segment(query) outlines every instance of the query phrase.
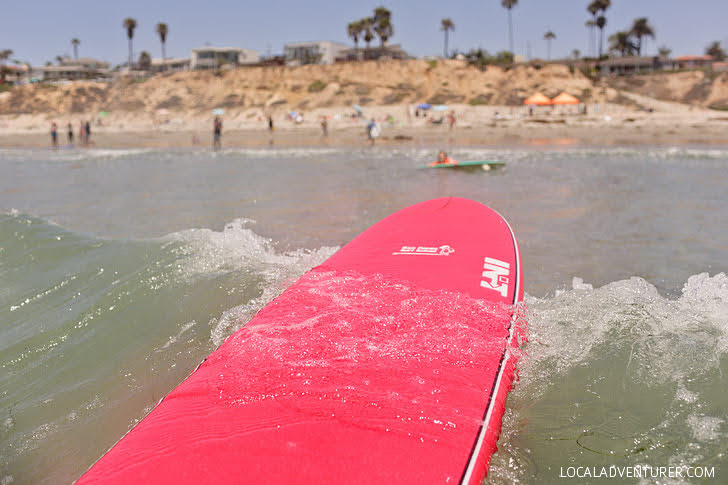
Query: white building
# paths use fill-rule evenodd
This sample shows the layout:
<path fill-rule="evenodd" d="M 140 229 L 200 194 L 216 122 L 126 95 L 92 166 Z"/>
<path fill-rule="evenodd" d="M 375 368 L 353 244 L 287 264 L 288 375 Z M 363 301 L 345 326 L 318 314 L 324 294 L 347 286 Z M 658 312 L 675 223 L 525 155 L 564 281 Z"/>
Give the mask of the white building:
<path fill-rule="evenodd" d="M 215 69 L 226 65 L 235 66 L 250 64 L 255 64 L 259 62 L 259 56 L 258 52 L 254 50 L 230 47 L 205 47 L 201 48 L 192 49 L 191 54 L 190 65 L 192 69 Z"/>
<path fill-rule="evenodd" d="M 342 55 L 340 54 L 351 47 L 344 44 L 330 41 L 316 41 L 314 42 L 302 42 L 286 44 L 284 47 L 284 54 L 286 65 L 321 64 L 333 64 L 338 56 Z"/>

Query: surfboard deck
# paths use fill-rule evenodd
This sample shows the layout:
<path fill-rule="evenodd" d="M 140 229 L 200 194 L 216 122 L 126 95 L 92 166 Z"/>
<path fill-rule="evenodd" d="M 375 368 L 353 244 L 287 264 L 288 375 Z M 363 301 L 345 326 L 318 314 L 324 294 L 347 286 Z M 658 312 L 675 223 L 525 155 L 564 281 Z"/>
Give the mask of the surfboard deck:
<path fill-rule="evenodd" d="M 230 337 L 90 469 L 77 483 L 479 483 L 484 477 L 499 434 L 506 396 L 511 384 L 523 328 L 516 303 L 523 299 L 520 257 L 515 236 L 503 218 L 488 207 L 466 199 L 446 198 L 419 203 L 381 220 L 301 278 Z"/>
<path fill-rule="evenodd" d="M 423 168 L 450 168 L 454 169 L 459 168 L 483 168 L 488 167 L 488 169 L 500 167 L 505 165 L 505 161 L 489 160 L 484 160 L 480 161 L 462 161 L 455 164 L 427 165 L 420 167 Z"/>

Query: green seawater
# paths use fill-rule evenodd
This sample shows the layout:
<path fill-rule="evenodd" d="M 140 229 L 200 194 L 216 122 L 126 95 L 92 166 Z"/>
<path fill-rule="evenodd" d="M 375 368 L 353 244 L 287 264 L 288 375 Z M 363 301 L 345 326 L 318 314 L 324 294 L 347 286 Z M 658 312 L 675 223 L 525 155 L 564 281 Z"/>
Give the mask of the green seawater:
<path fill-rule="evenodd" d="M 433 158 L 436 150 L 425 148 L 223 150 L 219 152 L 170 150 L 0 150 L 0 484 L 71 483 L 87 469 L 228 336 L 303 273 L 378 220 L 403 207 L 426 199 L 451 195 L 472 198 L 493 207 L 507 218 L 519 239 L 524 266 L 528 337 L 487 481 L 494 484 L 605 483 L 728 483 L 728 210 L 728 150 L 705 147 L 658 148 L 486 149 L 449 147 L 455 159 L 503 159 L 507 166 L 492 172 L 429 171 L 416 169 Z M 637 467 L 713 467 L 713 478 L 568 478 L 569 468 Z"/>

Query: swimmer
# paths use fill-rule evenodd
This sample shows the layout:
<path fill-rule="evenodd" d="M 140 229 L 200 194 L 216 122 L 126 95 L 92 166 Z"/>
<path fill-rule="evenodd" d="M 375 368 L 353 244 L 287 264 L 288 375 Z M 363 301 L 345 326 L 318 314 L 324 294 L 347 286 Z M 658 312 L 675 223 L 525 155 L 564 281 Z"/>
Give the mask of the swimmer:
<path fill-rule="evenodd" d="M 436 161 L 429 164 L 427 165 L 429 166 L 446 165 L 457 165 L 457 161 L 448 157 L 445 151 L 440 151 L 438 154 L 437 160 Z"/>

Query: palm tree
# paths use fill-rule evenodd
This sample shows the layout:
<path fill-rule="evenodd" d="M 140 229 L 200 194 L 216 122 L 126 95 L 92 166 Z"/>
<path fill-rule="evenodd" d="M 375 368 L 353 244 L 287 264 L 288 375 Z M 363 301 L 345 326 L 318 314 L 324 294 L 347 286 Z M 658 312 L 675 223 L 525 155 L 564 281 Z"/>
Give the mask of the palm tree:
<path fill-rule="evenodd" d="M 374 39 L 373 27 L 374 23 L 374 19 L 370 17 L 366 17 L 361 20 L 362 26 L 362 30 L 364 35 L 363 38 L 366 44 L 367 51 L 369 49 L 371 41 Z"/>
<path fill-rule="evenodd" d="M 597 15 L 601 8 L 601 4 L 599 0 L 594 0 L 587 7 L 587 11 L 592 15 L 595 19 Z"/>
<path fill-rule="evenodd" d="M 616 52 L 623 56 L 635 55 L 634 54 L 638 48 L 632 40 L 632 34 L 629 32 L 623 31 L 619 31 L 609 37 L 609 50 L 612 52 Z"/>
<path fill-rule="evenodd" d="M 129 70 L 131 70 L 133 65 L 133 49 L 132 40 L 134 35 L 134 31 L 137 26 L 137 23 L 135 19 L 128 17 L 123 22 L 123 26 L 126 30 L 128 39 L 129 53 L 129 57 L 128 62 Z"/>
<path fill-rule="evenodd" d="M 637 54 L 641 56 L 642 41 L 642 37 L 648 37 L 655 38 L 655 33 L 653 28 L 648 22 L 647 18 L 642 17 L 635 20 L 630 32 L 633 36 L 637 38 Z"/>
<path fill-rule="evenodd" d="M 551 58 L 551 44 L 552 40 L 556 38 L 556 36 L 553 32 L 553 31 L 550 30 L 545 33 L 544 38 L 546 40 L 547 44 L 547 59 L 550 60 Z"/>
<path fill-rule="evenodd" d="M 605 16 L 601 15 L 596 19 L 596 24 L 600 31 L 599 44 L 598 55 L 600 59 L 602 57 L 603 47 L 603 30 L 606 25 L 607 21 Z"/>
<path fill-rule="evenodd" d="M 723 61 L 726 57 L 726 53 L 719 41 L 714 41 L 705 49 L 705 54 L 713 57 L 717 61 Z"/>
<path fill-rule="evenodd" d="M 151 66 L 151 58 L 152 60 L 150 53 L 146 51 L 142 51 L 140 54 L 138 61 L 139 68 L 143 70 L 148 70 Z"/>
<path fill-rule="evenodd" d="M 509 37 L 509 44 L 510 52 L 513 53 L 514 51 L 513 33 L 512 22 L 512 10 L 517 4 L 519 0 L 502 0 L 501 3 L 502 7 L 506 8 L 508 12 Z"/>
<path fill-rule="evenodd" d="M 589 51 L 593 57 L 596 55 L 596 42 L 594 37 L 595 33 L 596 22 L 593 18 L 589 20 L 584 23 L 588 30 L 589 44 Z"/>
<path fill-rule="evenodd" d="M 73 46 L 74 53 L 74 57 L 77 61 L 78 59 L 78 46 L 80 45 L 81 41 L 77 38 L 73 38 L 71 41 L 72 46 Z"/>
<path fill-rule="evenodd" d="M 448 36 L 450 30 L 455 31 L 455 25 L 453 21 L 449 18 L 444 18 L 441 22 L 441 29 L 444 33 L 444 57 L 447 58 L 448 56 Z"/>
<path fill-rule="evenodd" d="M 576 60 L 578 60 L 581 56 L 581 51 L 578 49 L 573 49 L 572 52 L 572 57 Z"/>
<path fill-rule="evenodd" d="M 363 23 L 360 19 L 359 21 L 354 21 L 348 24 L 347 29 L 347 33 L 349 37 L 353 39 L 355 45 L 355 49 L 359 50 L 358 49 L 358 42 L 364 28 Z"/>
<path fill-rule="evenodd" d="M 59 65 L 63 62 L 64 58 L 60 55 L 58 55 L 54 57 L 56 61 Z"/>
<path fill-rule="evenodd" d="M 384 47 L 389 39 L 393 34 L 393 27 L 391 23 L 391 11 L 381 5 L 374 10 L 373 23 L 373 29 L 380 38 L 381 46 Z"/>
<path fill-rule="evenodd" d="M 602 57 L 603 35 L 603 29 L 607 22 L 604 14 L 611 5 L 611 0 L 593 0 L 587 7 L 588 12 L 593 15 L 596 26 L 600 29 L 599 50 L 599 57 Z M 597 16 L 600 13 L 601 11 L 601 15 Z"/>
<path fill-rule="evenodd" d="M 155 32 L 159 35 L 162 49 L 162 57 L 163 61 L 166 60 L 166 39 L 168 32 L 168 26 L 165 22 L 160 22 L 156 25 Z"/>
<path fill-rule="evenodd" d="M 658 48 L 658 53 L 660 57 L 669 57 L 672 51 L 669 47 L 663 45 Z"/>
<path fill-rule="evenodd" d="M 7 69 L 3 61 L 7 61 L 13 53 L 13 51 L 9 49 L 0 50 L 0 81 L 5 82 L 5 77 Z"/>

